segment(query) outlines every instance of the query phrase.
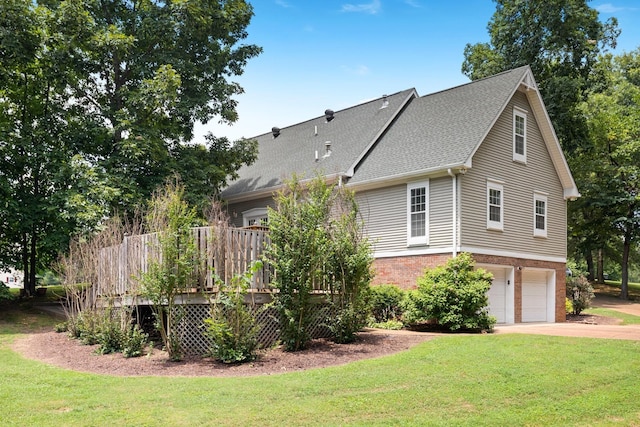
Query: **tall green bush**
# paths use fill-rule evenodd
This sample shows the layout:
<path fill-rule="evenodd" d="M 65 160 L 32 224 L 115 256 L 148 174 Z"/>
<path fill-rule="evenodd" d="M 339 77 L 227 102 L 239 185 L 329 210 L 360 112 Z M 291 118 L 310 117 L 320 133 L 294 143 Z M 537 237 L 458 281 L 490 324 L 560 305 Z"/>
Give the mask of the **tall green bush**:
<path fill-rule="evenodd" d="M 366 320 L 363 289 L 367 287 L 370 279 L 371 255 L 369 245 L 362 233 L 362 225 L 358 220 L 357 208 L 354 195 L 335 185 L 328 185 L 322 177 L 317 177 L 304 187 L 295 176 L 276 196 L 276 208 L 269 210 L 270 243 L 266 251 L 266 259 L 275 271 L 273 286 L 278 289 L 273 304 L 280 316 L 281 324 L 280 337 L 287 351 L 295 351 L 305 348 L 310 338 L 310 327 L 318 311 L 314 309 L 311 299 L 311 293 L 314 289 L 328 291 L 331 314 L 328 325 L 337 341 L 344 342 L 352 340 Z"/>
<path fill-rule="evenodd" d="M 146 220 L 149 231 L 158 233 L 158 246 L 153 248 L 159 257 L 149 263 L 148 272 L 141 274 L 142 294 L 151 300 L 157 327 L 164 346 L 171 360 L 180 360 L 184 355 L 177 326 L 184 316 L 184 307 L 175 300 L 177 296 L 185 293 L 187 289 L 194 285 L 194 274 L 200 264 L 195 238 L 191 229 L 198 223 L 196 211 L 184 201 L 184 188 L 178 184 L 167 184 L 164 189 L 154 194 Z"/>
<path fill-rule="evenodd" d="M 474 269 L 475 262 L 469 253 L 462 253 L 448 261 L 446 265 L 427 270 L 424 275 L 418 279 L 418 301 L 416 305 L 422 310 L 425 317 L 435 318 L 439 325 L 453 331 L 462 329 L 469 330 L 492 330 L 496 320 L 488 314 L 488 297 L 487 293 L 492 283 L 492 275 L 482 269 Z"/>
<path fill-rule="evenodd" d="M 369 241 L 364 235 L 362 222 L 359 218 L 359 212 L 354 193 L 342 187 L 334 187 L 330 217 L 327 223 L 327 230 L 329 243 L 327 257 L 325 265 L 326 282 L 329 288 L 328 296 L 332 310 L 332 315 L 329 319 L 328 325 L 332 333 L 334 341 L 341 343 L 346 343 L 354 341 L 356 337 L 356 333 L 366 325 L 367 315 L 366 295 L 372 275 L 371 266 L 373 260 Z"/>
<path fill-rule="evenodd" d="M 279 290 L 274 296 L 273 304 L 280 316 L 281 325 L 280 338 L 286 350 L 295 351 L 305 348 L 311 338 L 309 329 L 314 315 L 311 302 L 311 291 L 316 287 L 321 287 L 323 280 L 323 268 L 329 242 L 325 227 L 329 212 L 329 202 L 331 195 L 331 189 L 317 179 L 305 190 L 295 176 L 275 197 L 276 209 L 269 209 L 270 242 L 266 251 L 267 260 L 276 271 L 272 285 Z"/>

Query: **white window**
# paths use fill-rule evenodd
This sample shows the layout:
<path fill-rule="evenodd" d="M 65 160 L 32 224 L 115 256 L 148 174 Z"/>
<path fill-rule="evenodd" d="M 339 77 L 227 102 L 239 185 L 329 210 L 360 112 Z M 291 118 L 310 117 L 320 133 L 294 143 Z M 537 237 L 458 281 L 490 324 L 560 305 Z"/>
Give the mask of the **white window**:
<path fill-rule="evenodd" d="M 255 208 L 242 212 L 243 220 L 243 226 L 247 227 L 250 226 L 268 226 L 268 221 L 267 208 Z"/>
<path fill-rule="evenodd" d="M 494 230 L 503 230 L 504 210 L 504 198 L 503 185 L 500 183 L 492 181 L 487 181 L 487 228 Z"/>
<path fill-rule="evenodd" d="M 428 185 L 428 181 L 423 182 L 411 183 L 407 185 L 407 223 L 408 245 L 424 245 L 428 244 L 428 202 L 429 198 Z"/>
<path fill-rule="evenodd" d="M 527 116 L 526 111 L 514 108 L 513 113 L 513 160 L 519 162 L 526 163 L 526 148 L 527 143 L 526 132 L 526 122 Z"/>
<path fill-rule="evenodd" d="M 547 237 L 547 219 L 548 215 L 547 206 L 547 196 L 543 194 L 538 193 L 534 193 L 534 236 L 539 237 Z"/>

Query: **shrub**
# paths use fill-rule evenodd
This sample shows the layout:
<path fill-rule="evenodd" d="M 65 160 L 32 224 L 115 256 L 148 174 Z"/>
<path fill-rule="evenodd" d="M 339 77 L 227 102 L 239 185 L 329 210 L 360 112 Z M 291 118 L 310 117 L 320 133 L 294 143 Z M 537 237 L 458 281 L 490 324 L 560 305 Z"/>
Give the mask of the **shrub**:
<path fill-rule="evenodd" d="M 57 323 L 54 327 L 54 331 L 57 333 L 69 332 L 68 331 L 68 326 L 67 322 L 59 322 L 61 323 Z"/>
<path fill-rule="evenodd" d="M 228 287 L 218 277 L 216 281 L 220 290 L 212 302 L 210 318 L 205 319 L 206 333 L 212 340 L 212 346 L 210 350 L 210 356 L 224 363 L 236 363 L 254 360 L 258 346 L 258 339 L 259 325 L 256 318 L 252 312 L 252 307 L 245 303 L 245 298 L 254 272 L 262 268 L 262 262 L 256 261 L 246 273 L 235 276 Z"/>
<path fill-rule="evenodd" d="M 401 306 L 402 314 L 401 319 L 404 324 L 407 325 L 422 323 L 429 321 L 431 318 L 427 310 L 423 296 L 418 290 L 414 289 L 405 292 L 404 297 L 401 302 Z"/>
<path fill-rule="evenodd" d="M 357 333 L 365 326 L 368 314 L 366 302 L 371 278 L 371 265 L 373 260 L 369 242 L 364 236 L 362 223 L 358 218 L 358 209 L 353 192 L 347 191 L 342 187 L 334 188 L 334 197 L 331 204 L 331 214 L 325 227 L 328 235 L 328 250 L 324 266 L 325 274 L 325 280 L 329 285 L 329 299 L 333 313 L 328 324 L 334 341 L 338 343 L 348 343 L 354 341 Z"/>
<path fill-rule="evenodd" d="M 96 343 L 100 345 L 96 350 L 97 353 L 102 354 L 108 354 L 121 351 L 124 335 L 119 323 L 112 319 L 106 319 L 99 326 L 95 338 Z"/>
<path fill-rule="evenodd" d="M 488 298 L 487 293 L 492 283 L 492 275 L 481 269 L 474 270 L 474 262 L 470 254 L 462 253 L 456 257 L 449 260 L 445 265 L 426 271 L 424 276 L 418 279 L 418 297 L 416 307 L 422 312 L 422 316 L 435 318 L 439 325 L 453 331 L 461 329 L 470 330 L 491 330 L 495 323 L 496 319 L 488 314 Z"/>
<path fill-rule="evenodd" d="M 569 298 L 565 298 L 565 310 L 567 314 L 573 313 L 573 306 L 570 299 Z"/>
<path fill-rule="evenodd" d="M 591 300 L 594 298 L 594 294 L 592 285 L 584 275 L 581 274 L 577 276 L 571 276 L 567 278 L 567 284 L 566 288 L 567 296 L 571 303 L 573 314 L 578 315 L 585 309 L 589 308 L 591 304 Z"/>
<path fill-rule="evenodd" d="M 397 320 L 401 318 L 403 313 L 402 305 L 406 292 L 394 285 L 387 284 L 375 286 L 370 287 L 369 299 L 369 303 L 371 314 L 374 319 L 375 323 L 383 323 L 392 320 Z"/>
<path fill-rule="evenodd" d="M 123 340 L 121 344 L 121 349 L 122 353 L 125 358 L 136 357 L 141 356 L 146 345 L 148 341 L 148 336 L 138 325 L 134 325 L 134 327 L 129 329 L 125 335 L 123 336 Z"/>
<path fill-rule="evenodd" d="M 15 298 L 14 297 L 10 290 L 10 288 L 4 284 L 5 283 L 0 282 L 0 303 L 11 301 Z"/>
<path fill-rule="evenodd" d="M 400 330 L 404 328 L 404 323 L 398 320 L 387 320 L 387 321 L 379 323 L 371 323 L 370 326 L 373 327 L 381 329 L 392 330 Z"/>

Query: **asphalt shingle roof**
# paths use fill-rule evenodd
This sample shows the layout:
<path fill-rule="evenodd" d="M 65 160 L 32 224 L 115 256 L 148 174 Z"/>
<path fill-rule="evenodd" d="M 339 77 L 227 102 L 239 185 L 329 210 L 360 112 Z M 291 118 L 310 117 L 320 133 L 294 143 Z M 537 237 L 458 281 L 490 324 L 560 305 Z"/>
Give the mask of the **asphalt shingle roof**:
<path fill-rule="evenodd" d="M 335 112 L 333 121 L 327 122 L 324 115 L 280 130 L 280 135 L 275 139 L 271 132 L 256 137 L 259 147 L 258 158 L 254 164 L 242 167 L 238 172 L 240 178 L 232 182 L 221 194 L 225 198 L 276 188 L 294 173 L 310 179 L 318 171 L 325 175 L 355 173 L 348 183 L 359 183 L 413 173 L 426 172 L 463 164 L 469 160 L 529 70 L 527 66 L 418 98 L 413 88 L 387 96 L 388 105 L 382 109 L 383 97 Z M 331 155 L 325 158 L 327 140 L 331 143 Z"/>
<path fill-rule="evenodd" d="M 271 132 L 251 139 L 257 139 L 259 148 L 258 158 L 254 164 L 242 167 L 238 172 L 239 178 L 231 183 L 221 194 L 225 198 L 244 193 L 268 189 L 278 186 L 294 173 L 307 178 L 313 177 L 318 170 L 327 175 L 345 173 L 377 138 L 399 111 L 408 99 L 415 96 L 415 90 L 409 89 L 386 97 L 388 105 L 382 109 L 383 97 L 333 113 L 335 118 L 328 123 L 324 115 L 292 126 L 281 128 L 279 137 L 275 138 Z M 331 155 L 325 158 L 327 140 L 331 143 Z M 316 150 L 320 159 L 316 161 Z"/>

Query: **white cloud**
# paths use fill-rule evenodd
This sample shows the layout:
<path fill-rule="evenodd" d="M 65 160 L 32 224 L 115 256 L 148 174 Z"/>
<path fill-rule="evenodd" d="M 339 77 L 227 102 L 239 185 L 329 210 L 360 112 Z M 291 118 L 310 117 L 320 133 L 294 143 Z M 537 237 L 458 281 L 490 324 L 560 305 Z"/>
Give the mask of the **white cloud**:
<path fill-rule="evenodd" d="M 290 8 L 291 6 L 290 4 L 283 0 L 276 0 L 275 3 L 280 6 L 284 8 Z"/>
<path fill-rule="evenodd" d="M 349 74 L 360 76 L 364 76 L 370 74 L 370 70 L 367 66 L 363 65 L 359 65 L 355 67 L 342 66 L 342 69 Z"/>
<path fill-rule="evenodd" d="M 416 8 L 422 8 L 422 6 L 420 2 L 416 0 L 405 0 L 405 4 L 406 4 L 409 6 Z"/>
<path fill-rule="evenodd" d="M 620 7 L 612 5 L 614 4 L 609 3 L 605 3 L 595 7 L 596 10 L 601 13 L 607 13 L 605 14 L 615 13 L 620 11 L 625 10 L 625 7 Z"/>
<path fill-rule="evenodd" d="M 342 6 L 342 12 L 356 12 L 370 14 L 376 14 L 381 11 L 382 5 L 380 0 L 374 0 L 370 3 L 353 4 L 347 3 Z"/>

